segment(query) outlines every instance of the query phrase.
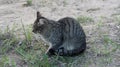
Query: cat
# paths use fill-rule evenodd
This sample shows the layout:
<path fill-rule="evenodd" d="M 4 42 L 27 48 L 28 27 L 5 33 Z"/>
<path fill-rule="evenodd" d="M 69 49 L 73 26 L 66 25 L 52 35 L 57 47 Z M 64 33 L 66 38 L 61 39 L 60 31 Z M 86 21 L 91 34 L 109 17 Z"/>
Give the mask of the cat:
<path fill-rule="evenodd" d="M 51 20 L 47 18 L 46 18 L 40 14 L 41 13 L 37 11 L 37 18 L 34 23 L 33 26 L 33 32 L 37 34 L 38 32 L 39 36 L 40 34 L 42 38 L 45 42 L 49 42 L 50 43 L 49 46 L 48 51 L 47 49 L 46 54 L 50 55 L 49 56 L 57 54 L 57 55 L 64 56 L 73 56 L 78 55 L 86 50 L 86 37 L 85 33 L 83 29 L 79 23 L 78 21 L 73 18 L 69 17 L 65 17 L 60 19 L 57 21 Z"/>

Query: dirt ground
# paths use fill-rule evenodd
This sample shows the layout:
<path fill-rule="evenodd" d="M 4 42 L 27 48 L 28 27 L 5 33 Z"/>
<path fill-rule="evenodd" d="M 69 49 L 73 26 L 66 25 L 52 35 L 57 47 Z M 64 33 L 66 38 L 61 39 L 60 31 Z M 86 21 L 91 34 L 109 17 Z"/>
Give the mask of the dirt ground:
<path fill-rule="evenodd" d="M 42 15 L 50 19 L 57 20 L 64 17 L 68 16 L 70 17 L 77 18 L 82 16 L 87 17 L 92 19 L 93 21 L 82 23 L 81 24 L 83 28 L 85 31 L 87 38 L 87 49 L 84 57 L 76 57 L 74 58 L 79 60 L 73 61 L 76 63 L 72 66 L 77 65 L 74 67 L 120 67 L 120 0 L 33 0 L 32 5 L 30 6 L 26 6 L 26 0 L 0 0 L 0 28 L 3 29 L 8 25 L 11 25 L 15 23 L 21 23 L 21 22 L 26 25 L 33 24 L 34 21 L 36 17 L 36 11 L 40 11 Z M 104 48 L 106 47 L 102 44 L 106 44 L 106 40 L 107 41 L 109 40 L 110 43 L 107 43 L 107 48 Z M 14 54 L 10 54 L 10 57 L 14 57 L 15 55 Z M 88 66 L 84 66 L 86 62 Z M 19 63 L 18 66 L 19 67 L 20 67 Z M 62 65 L 65 67 L 64 64 Z M 17 56 L 15 57 L 16 59 L 17 57 Z M 108 55 L 109 53 L 109 57 Z M 18 61 L 17 59 L 16 61 Z M 26 65 L 25 67 L 27 67 Z M 110 39 L 107 39 L 108 38 Z M 84 59 L 81 59 L 82 58 Z"/>

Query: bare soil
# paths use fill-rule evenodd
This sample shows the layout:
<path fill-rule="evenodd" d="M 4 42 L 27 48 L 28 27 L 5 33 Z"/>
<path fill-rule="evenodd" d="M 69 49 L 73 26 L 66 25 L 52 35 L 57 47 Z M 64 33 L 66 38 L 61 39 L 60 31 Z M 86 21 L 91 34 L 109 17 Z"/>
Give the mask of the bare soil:
<path fill-rule="evenodd" d="M 30 6 L 26 6 L 26 0 L 0 0 L 0 28 L 3 29 L 8 25 L 12 26 L 15 23 L 20 24 L 21 22 L 26 25 L 33 24 L 36 17 L 36 11 L 40 11 L 42 15 L 50 19 L 57 20 L 64 17 L 68 16 L 70 17 L 77 18 L 82 16 L 89 17 L 93 19 L 93 21 L 84 23 L 81 23 L 82 26 L 85 31 L 87 38 L 87 49 L 84 55 L 85 56 L 81 56 L 73 57 L 72 60 L 74 60 L 74 67 L 120 67 L 120 0 L 33 0 L 32 5 Z M 20 58 L 15 54 L 11 52 L 10 54 L 9 54 L 11 58 L 15 59 L 15 60 L 17 63 L 17 67 L 23 67 L 23 63 L 24 67 L 27 67 L 24 63 L 21 62 L 20 63 Z M 66 67 L 66 64 L 68 63 L 60 61 L 61 65 L 57 66 L 60 67 Z M 108 38 L 110 39 L 107 39 Z M 106 44 L 108 45 L 105 45 Z"/>

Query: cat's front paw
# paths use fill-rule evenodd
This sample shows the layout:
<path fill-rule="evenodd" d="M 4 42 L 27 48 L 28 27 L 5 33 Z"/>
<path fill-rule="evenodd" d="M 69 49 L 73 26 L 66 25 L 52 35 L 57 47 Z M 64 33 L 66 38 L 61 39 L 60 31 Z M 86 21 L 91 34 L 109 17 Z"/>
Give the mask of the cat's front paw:
<path fill-rule="evenodd" d="M 55 51 L 53 49 L 49 49 L 46 53 L 46 55 L 50 56 L 55 55 Z"/>

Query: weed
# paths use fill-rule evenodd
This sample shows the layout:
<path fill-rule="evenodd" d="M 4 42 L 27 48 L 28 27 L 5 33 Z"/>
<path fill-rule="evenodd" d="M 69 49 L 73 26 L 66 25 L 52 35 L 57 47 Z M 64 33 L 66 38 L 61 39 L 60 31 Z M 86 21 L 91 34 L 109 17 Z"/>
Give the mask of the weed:
<path fill-rule="evenodd" d="M 32 34 L 32 27 L 30 26 L 25 26 L 22 22 L 21 24 L 22 26 L 21 31 L 23 34 L 25 38 L 21 40 L 24 40 L 22 41 L 18 41 L 21 42 L 20 45 L 19 45 L 16 47 L 14 49 L 17 55 L 21 57 L 22 58 L 22 62 L 23 60 L 28 66 L 29 67 L 53 67 L 49 61 L 49 58 L 44 54 L 45 50 L 46 49 L 41 49 L 40 48 L 38 52 L 38 50 L 33 50 L 36 49 L 36 47 L 31 46 L 33 47 L 29 48 L 28 47 L 32 45 L 37 46 L 38 49 L 38 46 L 41 48 L 43 47 L 44 48 L 44 47 L 40 45 L 42 44 L 41 43 L 37 41 L 38 42 L 34 42 Z M 40 44 L 39 46 L 38 44 L 39 44 Z"/>
<path fill-rule="evenodd" d="M 63 2 L 63 6 L 65 7 L 67 5 L 67 1 L 65 0 Z"/>
<path fill-rule="evenodd" d="M 113 60 L 112 56 L 108 55 L 109 56 L 104 56 L 100 58 L 96 59 L 99 60 L 97 63 L 100 67 L 104 67 L 105 65 L 105 67 L 111 64 Z"/>
<path fill-rule="evenodd" d="M 7 55 L 3 55 L 1 58 L 0 65 L 2 67 L 16 67 L 16 64 L 14 60 L 10 60 L 10 59 Z"/>
<path fill-rule="evenodd" d="M 5 53 L 9 51 L 15 47 L 15 45 L 18 41 L 14 34 L 13 29 L 10 29 L 7 25 L 7 28 L 3 31 L 1 31 L 0 38 L 0 54 L 1 54 Z"/>
<path fill-rule="evenodd" d="M 108 36 L 104 35 L 104 38 L 103 39 L 105 44 L 105 48 L 108 48 L 108 50 L 111 49 L 110 52 L 112 52 L 116 51 L 117 47 L 117 43 L 116 43 L 109 38 Z M 106 53 L 107 53 L 107 52 L 106 51 Z"/>
<path fill-rule="evenodd" d="M 23 31 L 25 38 L 26 42 L 28 45 L 31 44 L 32 36 L 32 32 L 30 27 L 26 29 L 23 23 L 21 22 L 23 30 Z"/>
<path fill-rule="evenodd" d="M 99 19 L 99 22 L 97 24 L 97 28 L 100 29 L 104 24 L 101 19 L 100 21 Z"/>
<path fill-rule="evenodd" d="M 90 67 L 88 66 L 92 63 L 93 65 L 93 57 L 91 60 L 91 56 L 89 54 L 84 56 L 81 56 L 81 58 L 79 57 L 80 58 L 76 60 L 76 59 L 70 57 L 66 57 L 56 56 L 52 58 L 54 59 L 50 60 L 47 55 L 45 55 L 46 48 L 41 41 L 35 40 L 33 35 L 32 32 L 32 27 L 30 26 L 26 26 L 22 24 L 21 24 L 22 26 L 19 31 L 16 32 L 17 28 L 17 26 L 11 28 L 13 29 L 10 29 L 8 25 L 7 27 L 4 31 L 0 30 L 1 34 L 0 32 L 0 53 L 1 55 L 2 53 L 2 58 L 0 54 L 0 65 L 2 67 L 15 67 L 17 66 L 15 61 L 8 57 L 10 56 L 5 54 L 9 54 L 6 52 L 12 49 L 13 51 L 14 49 L 14 53 L 22 59 L 18 60 L 21 61 L 25 62 L 28 67 L 58 67 L 59 64 L 63 64 L 67 67 L 75 67 L 81 65 L 83 67 Z M 117 47 L 115 42 L 114 42 L 107 36 L 103 36 L 102 39 L 104 43 L 101 44 L 104 44 L 100 47 L 102 48 L 95 48 L 99 46 L 97 44 L 95 47 L 95 45 L 90 49 L 93 49 L 94 50 L 96 54 L 106 55 L 107 53 L 107 55 L 111 53 L 112 52 L 116 51 Z M 91 18 L 87 17 L 79 17 L 78 21 L 79 20 L 82 23 L 93 21 Z M 112 57 L 107 57 L 109 58 L 104 58 L 100 60 L 99 60 L 95 62 L 100 62 L 101 65 L 103 61 L 105 63 L 110 63 L 112 61 Z M 16 38 L 22 37 L 15 34 L 18 32 L 24 33 L 21 35 L 25 37 L 22 38 L 22 41 Z M 97 26 L 102 26 L 102 22 L 101 22 L 97 24 L 99 25 Z M 88 60 L 86 58 L 85 56 L 89 56 L 88 57 Z M 30 46 L 32 47 L 28 49 L 28 46 Z M 57 61 L 60 61 L 60 63 L 57 63 Z M 89 52 L 91 52 L 90 50 Z M 88 61 L 84 61 L 86 60 Z M 21 44 L 18 44 L 19 43 Z M 31 46 L 32 45 L 34 46 Z"/>
<path fill-rule="evenodd" d="M 27 0 L 27 5 L 30 6 L 32 5 L 32 0 Z"/>
<path fill-rule="evenodd" d="M 96 54 L 99 55 L 109 55 L 111 53 L 116 51 L 118 47 L 117 48 L 117 43 L 116 43 L 110 39 L 107 35 L 103 35 L 103 43 L 99 44 L 100 45 L 93 46 L 92 50 L 93 48 L 93 52 L 94 50 Z"/>
<path fill-rule="evenodd" d="M 80 16 L 76 18 L 78 19 L 77 20 L 81 23 L 87 23 L 94 22 L 94 20 L 92 18 L 84 16 Z"/>
<path fill-rule="evenodd" d="M 17 48 L 16 47 L 16 51 L 22 58 L 27 64 L 29 67 L 52 67 L 51 62 L 50 64 L 49 59 L 47 55 L 40 53 L 37 54 L 35 50 L 33 49 L 27 50 L 27 52 L 24 48 L 25 44 L 24 43 L 21 47 Z"/>
<path fill-rule="evenodd" d="M 119 26 L 120 24 L 120 15 L 116 16 L 115 18 L 118 23 Z"/>

